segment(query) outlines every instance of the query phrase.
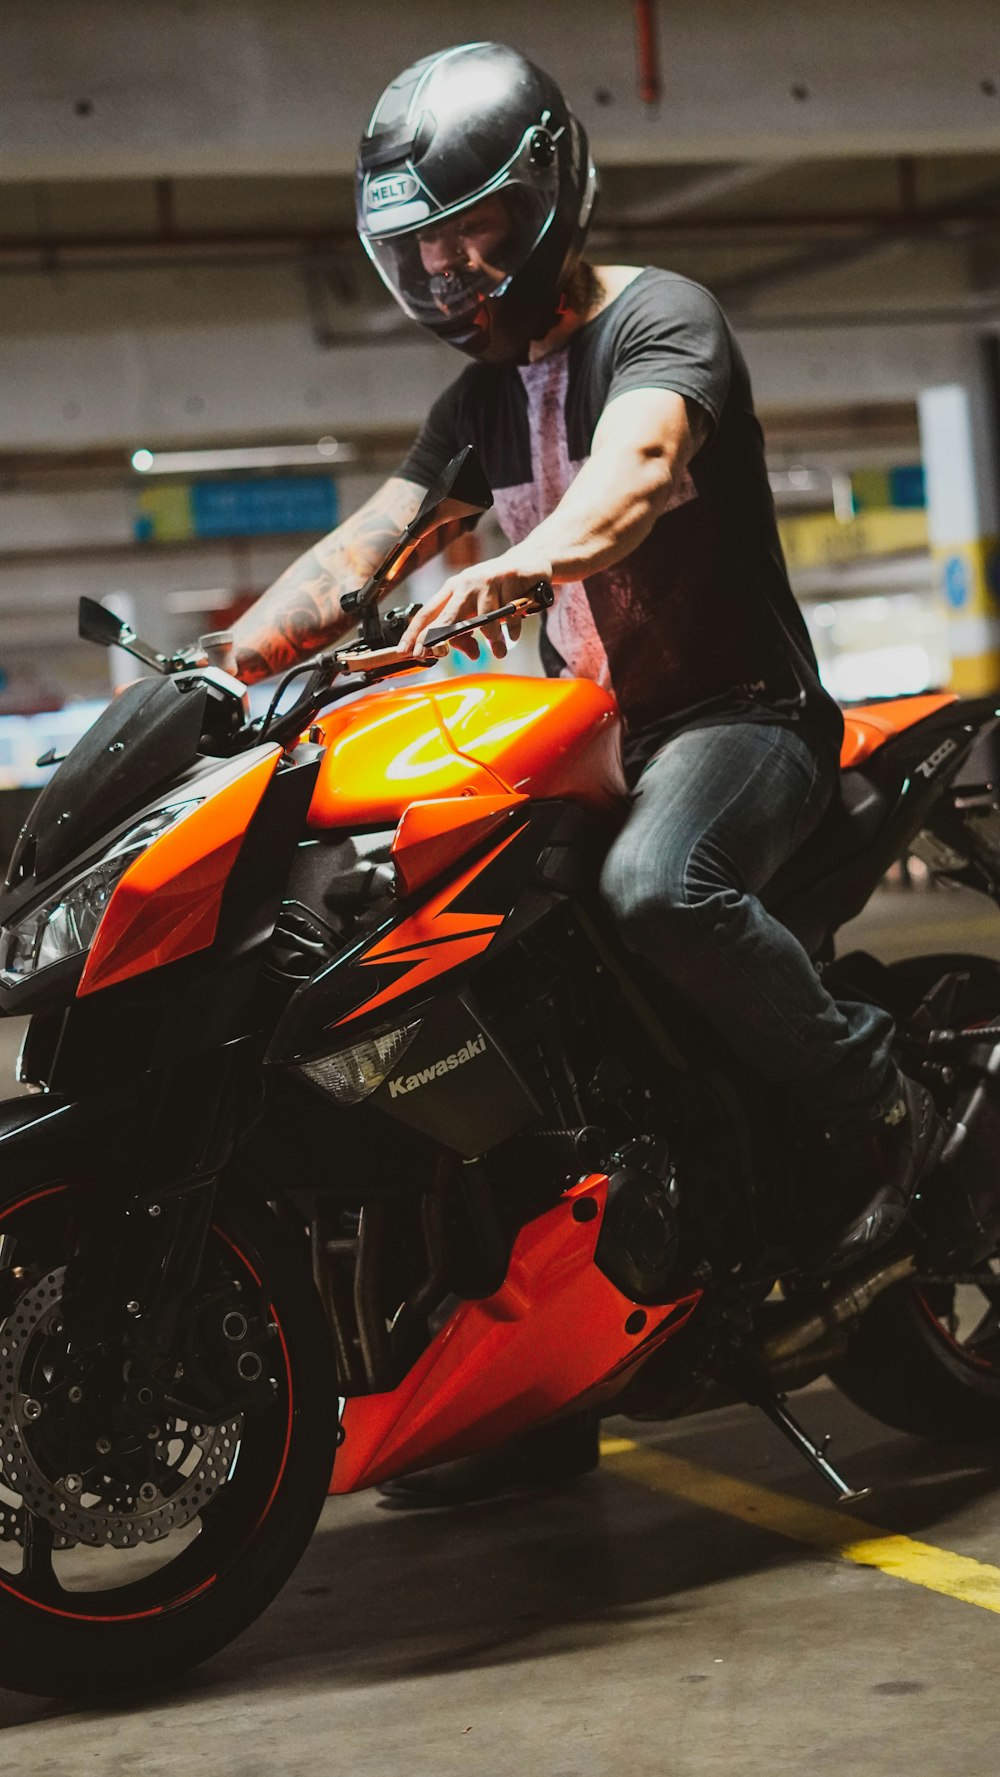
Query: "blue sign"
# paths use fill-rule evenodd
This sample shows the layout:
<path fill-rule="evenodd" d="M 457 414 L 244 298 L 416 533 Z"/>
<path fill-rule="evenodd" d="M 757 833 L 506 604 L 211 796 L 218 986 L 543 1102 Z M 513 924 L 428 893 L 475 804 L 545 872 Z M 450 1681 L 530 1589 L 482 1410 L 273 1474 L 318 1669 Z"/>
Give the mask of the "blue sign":
<path fill-rule="evenodd" d="M 962 556 L 954 555 L 945 562 L 943 572 L 943 583 L 946 599 L 953 609 L 959 609 L 965 604 L 970 590 L 969 583 L 970 578 L 968 565 Z"/>
<path fill-rule="evenodd" d="M 210 538 L 301 532 L 328 532 L 337 523 L 337 493 L 335 481 L 328 476 L 276 476 L 231 480 L 204 480 L 191 485 L 191 510 L 195 537 Z"/>
<path fill-rule="evenodd" d="M 892 467 L 889 473 L 889 489 L 890 505 L 895 508 L 918 509 L 926 506 L 925 480 L 922 463 Z"/>

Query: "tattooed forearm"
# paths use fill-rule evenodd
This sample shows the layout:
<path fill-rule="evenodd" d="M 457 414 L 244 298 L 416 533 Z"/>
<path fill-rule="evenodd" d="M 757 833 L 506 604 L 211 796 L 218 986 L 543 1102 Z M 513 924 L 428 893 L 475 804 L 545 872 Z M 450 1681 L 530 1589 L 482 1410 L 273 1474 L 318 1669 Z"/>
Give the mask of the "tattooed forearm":
<path fill-rule="evenodd" d="M 342 637 L 356 621 L 341 610 L 341 595 L 364 585 L 418 509 L 425 490 L 401 478 L 391 478 L 351 518 L 296 560 L 234 626 L 237 668 L 247 684 L 287 668 Z M 460 527 L 451 525 L 436 532 L 410 553 L 394 583 L 437 553 Z"/>

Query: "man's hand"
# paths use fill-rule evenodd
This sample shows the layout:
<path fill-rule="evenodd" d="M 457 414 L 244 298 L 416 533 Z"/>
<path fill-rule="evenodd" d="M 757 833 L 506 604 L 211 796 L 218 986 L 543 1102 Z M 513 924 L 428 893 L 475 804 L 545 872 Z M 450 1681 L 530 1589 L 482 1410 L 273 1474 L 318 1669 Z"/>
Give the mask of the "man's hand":
<path fill-rule="evenodd" d="M 519 547 L 498 557 L 462 570 L 448 579 L 439 592 L 414 618 L 398 644 L 401 652 L 415 654 L 423 653 L 425 632 L 472 616 L 485 614 L 517 599 L 526 597 L 539 580 L 552 578 L 551 563 L 532 553 L 530 560 Z M 508 653 L 503 623 L 493 623 L 482 631 L 495 658 L 502 659 Z M 455 638 L 451 645 L 472 660 L 478 658 L 477 636 L 470 634 Z M 521 619 L 512 615 L 504 621 L 510 641 L 516 641 L 520 633 Z"/>

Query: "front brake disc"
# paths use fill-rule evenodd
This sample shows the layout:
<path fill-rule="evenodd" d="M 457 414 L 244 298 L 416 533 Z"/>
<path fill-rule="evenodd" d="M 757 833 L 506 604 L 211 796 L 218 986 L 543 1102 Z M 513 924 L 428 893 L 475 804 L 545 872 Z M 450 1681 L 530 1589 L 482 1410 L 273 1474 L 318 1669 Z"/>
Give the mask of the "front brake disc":
<path fill-rule="evenodd" d="M 56 1338 L 62 1330 L 60 1309 L 66 1268 L 59 1266 L 26 1290 L 0 1328 L 0 1485 L 16 1495 L 33 1515 L 49 1522 L 60 1537 L 90 1545 L 129 1548 L 155 1541 L 191 1522 L 227 1481 L 237 1458 L 243 1423 L 242 1414 L 215 1427 L 176 1420 L 164 1428 L 153 1449 L 159 1481 L 124 1489 L 127 1505 L 123 1510 L 121 1479 L 113 1474 L 113 1450 L 98 1458 L 82 1474 L 46 1475 L 32 1446 L 38 1440 L 39 1406 L 19 1386 L 30 1348 L 38 1336 Z M 22 1540 L 13 1509 L 4 1501 L 0 1515 L 0 1540 Z"/>

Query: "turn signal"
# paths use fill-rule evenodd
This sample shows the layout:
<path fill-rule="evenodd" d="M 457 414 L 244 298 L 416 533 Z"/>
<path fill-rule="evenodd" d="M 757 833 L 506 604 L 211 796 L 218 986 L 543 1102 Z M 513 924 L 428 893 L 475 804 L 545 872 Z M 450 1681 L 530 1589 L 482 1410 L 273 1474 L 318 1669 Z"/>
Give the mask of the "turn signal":
<path fill-rule="evenodd" d="M 300 1070 L 339 1103 L 345 1105 L 357 1103 L 367 1097 L 383 1083 L 411 1044 L 423 1021 L 419 1019 L 407 1025 L 373 1035 L 361 1042 L 330 1056 L 301 1063 Z"/>

